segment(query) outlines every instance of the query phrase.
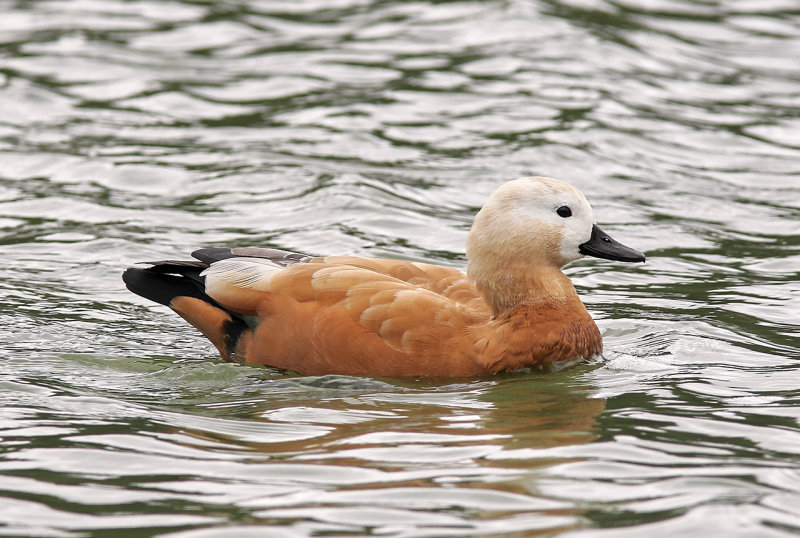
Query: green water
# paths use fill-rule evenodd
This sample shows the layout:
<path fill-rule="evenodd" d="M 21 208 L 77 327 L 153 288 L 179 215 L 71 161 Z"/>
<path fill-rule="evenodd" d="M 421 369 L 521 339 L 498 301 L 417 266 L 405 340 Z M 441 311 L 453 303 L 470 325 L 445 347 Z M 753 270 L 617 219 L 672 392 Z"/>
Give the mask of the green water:
<path fill-rule="evenodd" d="M 221 2 L 88 0 L 0 1 L 0 438 L 0 535 L 22 536 L 298 537 L 311 535 L 624 537 L 629 536 L 788 536 L 800 533 L 800 11 L 792 0 L 624 0 L 408 2 L 357 0 L 282 2 Z M 601 226 L 622 242 L 647 252 L 644 266 L 585 259 L 566 269 L 604 334 L 604 359 L 554 374 L 509 374 L 485 379 L 431 380 L 285 376 L 271 369 L 220 363 L 212 346 L 171 312 L 128 293 L 119 277 L 135 261 L 182 258 L 200 246 L 270 246 L 314 254 L 351 254 L 416 260 L 464 268 L 463 244 L 473 215 L 499 183 L 529 173 L 561 177 L 583 189 Z"/>

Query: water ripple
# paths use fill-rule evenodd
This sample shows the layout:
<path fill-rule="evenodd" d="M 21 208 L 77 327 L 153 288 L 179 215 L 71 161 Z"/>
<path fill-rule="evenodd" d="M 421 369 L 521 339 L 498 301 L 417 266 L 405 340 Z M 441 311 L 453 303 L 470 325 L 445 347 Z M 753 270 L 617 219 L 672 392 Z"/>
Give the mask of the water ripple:
<path fill-rule="evenodd" d="M 800 112 L 800 15 L 791 0 L 716 2 L 658 0 L 398 3 L 368 0 L 244 2 L 48 1 L 3 4 L 0 28 L 0 298 L 4 343 L 0 368 L 1 521 L 10 535 L 99 536 L 119 532 L 181 537 L 343 534 L 409 536 L 713 534 L 787 536 L 798 532 L 798 311 Z M 218 363 L 213 347 L 170 314 L 124 291 L 118 273 L 133 261 L 180 257 L 197 247 L 227 244 L 274 246 L 318 254 L 385 256 L 464 267 L 463 246 L 472 216 L 499 182 L 526 173 L 568 178 L 586 191 L 601 226 L 648 254 L 647 264 L 630 268 L 598 260 L 579 261 L 567 269 L 604 335 L 605 359 L 567 371 L 458 381 L 286 376 L 272 369 Z"/>

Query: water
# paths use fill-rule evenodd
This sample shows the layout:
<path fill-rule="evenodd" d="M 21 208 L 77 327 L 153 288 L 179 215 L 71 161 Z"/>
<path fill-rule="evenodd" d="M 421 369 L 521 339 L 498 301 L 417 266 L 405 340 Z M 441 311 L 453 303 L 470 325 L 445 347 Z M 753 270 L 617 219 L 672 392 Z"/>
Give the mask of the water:
<path fill-rule="evenodd" d="M 0 369 L 0 534 L 22 536 L 290 537 L 312 535 L 452 536 L 789 536 L 800 532 L 800 70 L 800 10 L 792 0 L 590 0 L 511 2 L 388 2 L 366 0 L 251 2 L 71 0 L 0 2 L 0 325 L 3 329 Z M 584 259 L 567 269 L 605 336 L 605 359 L 553 374 L 510 374 L 480 379 L 385 379 L 285 376 L 267 368 L 222 364 L 210 344 L 171 313 L 125 291 L 120 272 L 134 261 L 182 257 L 200 245 L 272 246 L 315 254 L 351 254 L 420 260 L 463 268 L 463 242 L 473 214 L 499 182 L 526 174 L 551 175 L 572 181 L 587 193 L 600 224 L 619 240 L 648 253 L 645 266 Z"/>

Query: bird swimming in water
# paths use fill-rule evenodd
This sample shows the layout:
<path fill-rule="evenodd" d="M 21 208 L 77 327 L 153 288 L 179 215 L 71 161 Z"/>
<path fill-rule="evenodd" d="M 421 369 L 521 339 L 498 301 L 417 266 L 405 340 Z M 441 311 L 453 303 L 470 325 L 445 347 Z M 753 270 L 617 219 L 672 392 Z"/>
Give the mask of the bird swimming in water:
<path fill-rule="evenodd" d="M 363 376 L 477 376 L 524 368 L 543 368 L 602 354 L 602 340 L 599 330 L 561 267 L 584 256 L 629 262 L 645 262 L 645 255 L 612 239 L 596 225 L 591 207 L 580 190 L 561 180 L 544 177 L 524 177 L 500 185 L 476 216 L 466 242 L 467 272 L 417 262 L 344 256 L 314 257 L 268 248 L 205 248 L 193 252 L 194 261 L 155 261 L 147 268 L 128 268 L 122 278 L 130 291 L 171 308 L 206 336 L 226 361 L 257 363 L 310 375 L 339 374 Z"/>

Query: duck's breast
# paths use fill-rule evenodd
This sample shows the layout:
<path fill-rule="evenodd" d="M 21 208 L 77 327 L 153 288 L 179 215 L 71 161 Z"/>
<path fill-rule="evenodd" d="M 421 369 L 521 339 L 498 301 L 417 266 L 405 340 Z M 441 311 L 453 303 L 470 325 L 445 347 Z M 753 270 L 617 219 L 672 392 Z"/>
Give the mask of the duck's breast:
<path fill-rule="evenodd" d="M 577 295 L 570 299 L 542 300 L 532 304 L 522 305 L 501 315 L 486 327 L 477 327 L 474 331 L 483 333 L 478 342 L 482 347 L 480 354 L 486 368 L 493 372 L 531 367 L 544 367 L 560 362 L 592 357 L 602 353 L 602 337 L 596 325 Z"/>

